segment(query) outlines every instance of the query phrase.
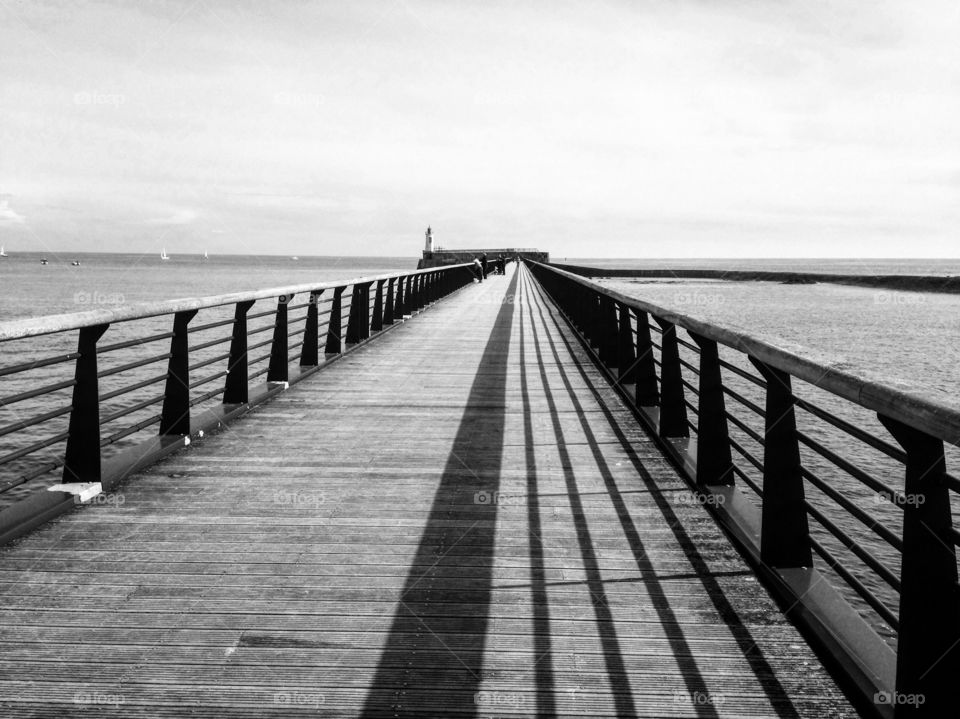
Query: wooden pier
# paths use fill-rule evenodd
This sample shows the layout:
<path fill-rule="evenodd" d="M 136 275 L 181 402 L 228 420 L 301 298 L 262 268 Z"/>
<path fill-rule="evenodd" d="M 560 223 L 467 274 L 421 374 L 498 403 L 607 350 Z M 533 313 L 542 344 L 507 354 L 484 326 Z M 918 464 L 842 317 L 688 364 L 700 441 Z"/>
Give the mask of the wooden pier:
<path fill-rule="evenodd" d="M 590 357 L 527 268 L 510 266 L 507 275 L 464 287 L 259 406 L 221 432 L 138 472 L 91 504 L 56 518 L 0 550 L 0 714 L 5 717 L 289 717 L 448 717 L 563 716 L 591 717 L 843 717 L 857 714 L 797 630 L 783 615 L 729 539 Z"/>

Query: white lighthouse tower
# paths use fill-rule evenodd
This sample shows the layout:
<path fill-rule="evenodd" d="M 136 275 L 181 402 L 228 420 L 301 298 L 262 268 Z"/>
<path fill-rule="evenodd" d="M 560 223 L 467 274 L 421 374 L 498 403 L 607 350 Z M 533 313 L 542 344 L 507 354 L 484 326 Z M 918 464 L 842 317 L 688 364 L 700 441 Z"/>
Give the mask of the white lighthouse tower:
<path fill-rule="evenodd" d="M 433 238 L 432 231 L 429 225 L 425 234 L 425 246 L 424 251 L 428 253 L 433 253 Z"/>

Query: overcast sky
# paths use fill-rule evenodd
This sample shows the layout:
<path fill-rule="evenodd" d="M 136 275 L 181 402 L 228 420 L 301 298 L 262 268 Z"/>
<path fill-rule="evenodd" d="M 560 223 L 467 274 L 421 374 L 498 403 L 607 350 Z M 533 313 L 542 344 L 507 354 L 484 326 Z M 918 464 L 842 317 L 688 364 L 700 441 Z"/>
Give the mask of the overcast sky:
<path fill-rule="evenodd" d="M 559 257 L 960 256 L 960 4 L 955 0 L 891 1 L 743 0 L 502 3 L 400 0 L 376 2 L 19 2 L 0 0 L 0 239 L 10 250 L 114 250 L 416 255 L 427 223 L 445 246 L 537 246 Z"/>

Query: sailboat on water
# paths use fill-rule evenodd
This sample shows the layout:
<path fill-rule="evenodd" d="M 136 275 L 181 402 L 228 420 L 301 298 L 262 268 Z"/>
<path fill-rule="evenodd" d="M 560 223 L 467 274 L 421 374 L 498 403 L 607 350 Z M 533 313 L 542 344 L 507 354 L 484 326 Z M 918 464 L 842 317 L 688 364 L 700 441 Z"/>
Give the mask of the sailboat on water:
<path fill-rule="evenodd" d="M 7 253 L 5 251 L 5 247 L 1 245 L 0 246 L 0 257 L 4 258 L 8 257 Z"/>
<path fill-rule="evenodd" d="M 163 248 L 161 252 L 160 258 L 162 261 L 166 261 L 170 259 L 170 258 L 167 254 L 165 248 Z"/>
<path fill-rule="evenodd" d="M 209 260 L 208 252 L 206 250 L 203 252 L 203 256 L 202 259 L 205 260 Z"/>

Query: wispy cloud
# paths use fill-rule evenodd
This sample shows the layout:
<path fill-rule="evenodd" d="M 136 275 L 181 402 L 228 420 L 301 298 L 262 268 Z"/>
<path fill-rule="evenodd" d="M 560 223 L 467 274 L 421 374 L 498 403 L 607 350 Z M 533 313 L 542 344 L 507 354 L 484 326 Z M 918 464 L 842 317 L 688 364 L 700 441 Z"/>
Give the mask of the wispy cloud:
<path fill-rule="evenodd" d="M 21 225 L 25 223 L 26 218 L 12 209 L 9 205 L 10 200 L 9 196 L 0 195 L 0 225 Z"/>

